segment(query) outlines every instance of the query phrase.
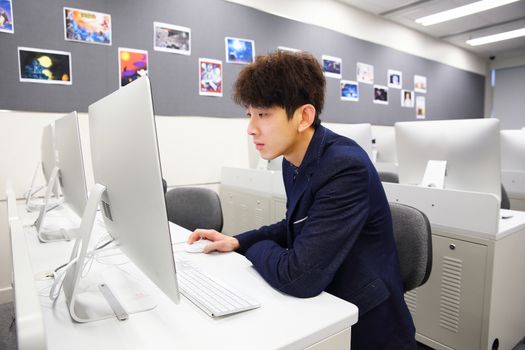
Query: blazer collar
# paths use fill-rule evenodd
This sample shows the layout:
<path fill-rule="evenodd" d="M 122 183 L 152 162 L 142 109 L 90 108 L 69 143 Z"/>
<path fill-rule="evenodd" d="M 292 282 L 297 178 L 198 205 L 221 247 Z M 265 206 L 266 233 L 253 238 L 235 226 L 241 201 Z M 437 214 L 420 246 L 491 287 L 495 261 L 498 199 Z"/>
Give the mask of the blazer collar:
<path fill-rule="evenodd" d="M 293 180 L 294 168 L 292 164 L 286 161 L 286 167 L 285 184 L 287 195 L 289 200 L 288 205 L 288 213 L 292 213 L 297 203 L 297 202 L 308 185 L 310 180 L 316 169 L 324 149 L 325 145 L 327 128 L 319 125 L 316 129 L 308 147 L 304 158 L 299 168 L 295 181 Z"/>

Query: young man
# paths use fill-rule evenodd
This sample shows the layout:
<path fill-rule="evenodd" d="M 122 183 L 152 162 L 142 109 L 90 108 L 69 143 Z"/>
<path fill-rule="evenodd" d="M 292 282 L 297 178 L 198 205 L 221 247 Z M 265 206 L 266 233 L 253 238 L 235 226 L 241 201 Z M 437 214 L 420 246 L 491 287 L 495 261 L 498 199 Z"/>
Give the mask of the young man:
<path fill-rule="evenodd" d="M 314 57 L 306 53 L 277 52 L 258 58 L 241 71 L 234 87 L 234 101 L 246 107 L 249 122 L 248 131 L 262 157 L 269 160 L 283 154 L 283 176 L 287 197 L 287 218 L 275 224 L 230 237 L 213 230 L 197 230 L 189 236 L 188 244 L 202 237 L 214 241 L 205 247 L 205 251 L 238 251 L 251 261 L 254 267 L 271 286 L 285 293 L 299 297 L 313 297 L 325 291 L 357 305 L 359 309 L 359 320 L 352 328 L 351 346 L 353 350 L 415 349 L 414 325 L 404 300 L 389 206 L 377 173 L 366 153 L 354 141 L 336 134 L 320 125 L 319 115 L 324 105 L 325 81 L 321 67 Z"/>

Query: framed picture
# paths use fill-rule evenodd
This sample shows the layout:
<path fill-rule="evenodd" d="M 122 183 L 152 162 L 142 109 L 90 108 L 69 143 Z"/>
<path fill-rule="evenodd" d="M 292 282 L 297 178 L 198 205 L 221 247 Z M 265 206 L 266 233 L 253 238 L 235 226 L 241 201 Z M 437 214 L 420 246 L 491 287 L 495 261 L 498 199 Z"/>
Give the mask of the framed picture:
<path fill-rule="evenodd" d="M 327 77 L 331 77 L 339 79 L 341 79 L 342 75 L 342 62 L 341 58 L 331 56 L 323 55 L 322 56 L 322 64 L 324 75 Z"/>
<path fill-rule="evenodd" d="M 388 87 L 380 85 L 374 85 L 374 91 L 373 102 L 377 104 L 389 105 L 388 104 Z"/>
<path fill-rule="evenodd" d="M 298 49 L 282 46 L 278 46 L 277 50 L 280 51 L 298 52 L 303 51 Z"/>
<path fill-rule="evenodd" d="M 199 58 L 199 95 L 208 96 L 217 96 L 222 97 L 223 93 L 222 62 L 223 61 L 205 58 Z"/>
<path fill-rule="evenodd" d="M 356 73 L 358 83 L 359 82 L 365 83 L 368 84 L 373 84 L 374 82 L 374 66 L 367 64 L 359 62 L 357 62 Z"/>
<path fill-rule="evenodd" d="M 154 50 L 157 51 L 173 53 L 187 55 L 191 55 L 191 29 L 186 27 L 163 23 L 158 22 L 154 22 Z"/>
<path fill-rule="evenodd" d="M 41 49 L 24 47 L 18 47 L 19 71 L 19 78 L 21 82 L 28 82 L 49 84 L 72 85 L 71 62 L 71 54 L 67 52 Z"/>
<path fill-rule="evenodd" d="M 354 81 L 343 80 L 342 79 L 340 83 L 341 89 L 341 100 L 344 101 L 359 101 L 359 87 L 358 83 Z"/>
<path fill-rule="evenodd" d="M 254 41 L 250 40 L 230 37 L 225 37 L 226 61 L 228 63 L 246 64 L 250 63 L 254 61 L 255 54 L 255 50 Z"/>
<path fill-rule="evenodd" d="M 148 51 L 135 49 L 123 48 L 118 47 L 119 63 L 119 86 L 122 87 L 139 78 L 139 77 L 147 75 L 148 67 Z"/>
<path fill-rule="evenodd" d="M 12 0 L 0 0 L 0 32 L 13 33 L 14 33 L 14 23 L 12 5 Z"/>
<path fill-rule="evenodd" d="M 419 119 L 425 119 L 426 117 L 426 100 L 424 96 L 416 96 L 416 102 L 415 100 L 416 108 L 416 118 Z"/>
<path fill-rule="evenodd" d="M 389 69 L 387 79 L 388 77 L 388 87 L 400 89 L 402 88 L 402 72 L 400 71 Z"/>
<path fill-rule="evenodd" d="M 415 92 L 426 93 L 427 89 L 427 80 L 425 76 L 415 75 L 414 76 L 414 90 Z"/>
<path fill-rule="evenodd" d="M 111 19 L 111 15 L 97 12 L 73 8 L 64 7 L 64 32 L 65 40 L 86 43 L 107 45 L 111 45 L 112 41 Z"/>
<path fill-rule="evenodd" d="M 401 95 L 400 93 L 401 99 L 401 106 L 404 107 L 409 108 L 413 108 L 414 106 L 414 91 L 410 90 L 401 90 Z"/>

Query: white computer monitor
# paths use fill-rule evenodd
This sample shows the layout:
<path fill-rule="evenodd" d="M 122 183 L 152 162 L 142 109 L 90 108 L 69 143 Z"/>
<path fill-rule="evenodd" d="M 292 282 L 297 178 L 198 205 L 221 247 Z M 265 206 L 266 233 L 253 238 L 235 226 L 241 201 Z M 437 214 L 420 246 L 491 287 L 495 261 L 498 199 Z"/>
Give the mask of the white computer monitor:
<path fill-rule="evenodd" d="M 82 152 L 78 118 L 76 110 L 60 118 L 55 121 L 55 142 L 57 154 L 57 162 L 59 170 L 59 181 L 64 201 L 77 215 L 82 216 L 84 211 L 87 199 L 87 194 L 85 173 Z"/>
<path fill-rule="evenodd" d="M 501 142 L 501 171 L 525 171 L 525 130 L 521 129 L 516 130 L 501 130 L 500 134 Z"/>
<path fill-rule="evenodd" d="M 372 137 L 371 124 L 367 123 L 352 124 L 334 123 L 327 123 L 323 122 L 322 125 L 333 131 L 338 134 L 349 138 L 353 140 L 362 148 L 363 148 L 368 155 L 370 159 L 374 160 L 375 156 L 373 155 L 372 148 Z"/>
<path fill-rule="evenodd" d="M 406 122 L 399 122 L 395 124 L 399 183 L 421 185 L 429 161 L 446 161 L 446 170 L 444 180 L 444 188 L 487 193 L 492 193 L 501 199 L 500 147 L 499 119 L 481 119 L 449 120 Z"/>
<path fill-rule="evenodd" d="M 48 177 L 50 186 L 59 185 L 63 198 L 63 203 L 75 212 L 78 216 L 82 216 L 84 211 L 87 199 L 87 192 L 79 128 L 78 117 L 76 112 L 72 112 L 54 121 L 54 128 L 53 148 L 54 168 L 49 167 L 50 160 L 43 161 L 43 169 L 47 168 L 52 169 L 49 173 Z M 35 224 L 39 239 L 43 242 L 48 242 L 73 239 L 77 236 L 76 227 L 46 227 L 46 220 L 47 207 L 49 207 L 49 191 L 47 191 L 46 196 L 44 200 L 45 206 L 41 208 L 38 219 Z M 41 147 L 46 150 L 49 147 Z"/>
<path fill-rule="evenodd" d="M 100 206 L 107 231 L 131 261 L 174 302 L 179 302 L 179 296 L 176 273 L 164 194 L 163 190 L 161 169 L 150 83 L 148 77 L 142 77 L 89 106 L 89 122 L 92 160 L 95 183 L 89 199 L 86 212 L 91 212 L 93 208 L 93 201 L 100 199 Z M 77 306 L 71 304 L 75 299 L 74 280 L 79 278 L 81 268 L 77 266 L 70 275 L 64 286 L 71 315 L 78 321 L 88 321 L 105 317 L 101 314 L 94 317 L 81 317 L 88 314 L 89 305 Z M 104 284 L 111 288 L 111 280 Z M 93 213 L 84 216 L 94 217 Z"/>
<path fill-rule="evenodd" d="M 53 170 L 56 166 L 56 156 L 54 140 L 54 133 L 53 124 L 47 124 L 42 130 L 40 149 L 40 159 L 33 175 L 30 187 L 27 193 L 26 202 L 26 207 L 28 211 L 38 210 L 44 205 L 43 201 L 38 201 L 35 197 L 41 190 L 46 189 L 50 182 Z M 55 185 L 51 190 L 50 194 L 56 197 L 52 200 L 54 205 L 59 204 L 58 195 L 59 197 L 58 184 Z M 44 178 L 45 184 L 41 186 L 35 186 L 39 171 L 41 171 Z"/>
<path fill-rule="evenodd" d="M 41 145 L 41 162 L 42 172 L 44 176 L 46 183 L 50 183 L 49 182 L 53 169 L 56 165 L 56 156 L 54 138 L 54 134 L 53 125 L 49 124 L 43 128 L 42 132 Z"/>
<path fill-rule="evenodd" d="M 375 141 L 375 147 L 377 151 L 377 157 L 376 161 L 379 163 L 397 163 L 397 156 L 395 136 L 395 126 L 378 126 L 374 125 L 372 128 L 372 137 Z"/>

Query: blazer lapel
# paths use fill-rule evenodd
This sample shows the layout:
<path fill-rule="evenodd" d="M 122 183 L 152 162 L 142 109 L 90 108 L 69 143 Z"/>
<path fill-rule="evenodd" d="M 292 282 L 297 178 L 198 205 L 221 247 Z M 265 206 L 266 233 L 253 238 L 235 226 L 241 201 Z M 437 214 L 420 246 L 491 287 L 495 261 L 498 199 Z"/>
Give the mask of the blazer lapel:
<path fill-rule="evenodd" d="M 315 172 L 321 154 L 324 147 L 325 142 L 326 128 L 320 125 L 317 128 L 311 140 L 304 158 L 300 166 L 294 183 L 293 178 L 294 170 L 292 165 L 287 161 L 284 177 L 285 185 L 288 198 L 287 219 L 289 221 L 299 200 L 309 184 L 310 179 Z"/>

